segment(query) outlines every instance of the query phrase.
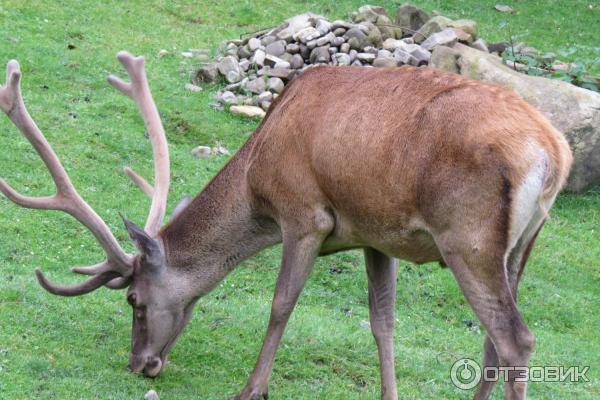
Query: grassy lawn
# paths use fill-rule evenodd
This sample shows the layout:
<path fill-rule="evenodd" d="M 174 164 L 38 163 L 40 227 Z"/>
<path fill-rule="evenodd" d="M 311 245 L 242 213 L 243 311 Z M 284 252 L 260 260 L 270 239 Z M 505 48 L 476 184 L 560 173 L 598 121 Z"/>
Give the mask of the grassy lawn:
<path fill-rule="evenodd" d="M 247 138 L 257 124 L 209 108 L 215 88 L 207 85 L 201 93 L 191 93 L 183 87 L 199 63 L 178 54 L 190 48 L 215 48 L 223 40 L 274 25 L 289 16 L 310 10 L 334 18 L 345 18 L 363 3 L 355 0 L 293 1 L 233 0 L 128 2 L 114 1 L 29 1 L 3 0 L 0 4 L 0 63 L 16 57 L 22 64 L 24 99 L 81 193 L 113 229 L 118 239 L 132 252 L 118 215 L 119 210 L 138 223 L 144 222 L 149 203 L 120 171 L 127 164 L 146 176 L 152 176 L 150 146 L 143 136 L 143 124 L 133 103 L 106 84 L 105 76 L 122 70 L 114 56 L 121 49 L 146 56 L 148 77 L 167 132 L 172 160 L 171 208 L 184 193 L 196 194 L 227 160 L 226 155 L 197 160 L 189 154 L 193 146 L 222 144 L 234 152 Z M 0 399 L 141 399 L 146 391 L 154 387 L 164 399 L 226 399 L 242 388 L 254 364 L 265 331 L 281 248 L 272 248 L 246 262 L 197 305 L 194 318 L 171 353 L 169 366 L 160 377 L 152 381 L 126 372 L 131 314 L 123 293 L 102 289 L 81 298 L 59 298 L 38 287 L 32 270 L 39 265 L 56 281 L 74 282 L 68 267 L 96 262 L 104 255 L 84 227 L 62 213 L 24 210 L 0 198 Z M 531 383 L 529 393 L 533 399 L 600 399 L 600 190 L 581 195 L 561 195 L 539 240 L 521 285 L 520 307 L 538 341 L 531 365 L 590 365 L 587 383 Z M 376 399 L 380 393 L 376 349 L 370 331 L 360 326 L 368 317 L 366 282 L 361 252 L 349 252 L 320 259 L 292 317 L 277 356 L 270 391 L 274 399 Z M 454 388 L 448 376 L 452 362 L 465 356 L 479 360 L 484 335 L 448 270 L 434 265 L 415 266 L 402 261 L 399 276 L 395 362 L 401 399 L 466 399 L 472 394 Z M 480 22 L 480 34 L 489 41 L 506 40 L 511 34 L 544 51 L 553 51 L 566 60 L 582 60 L 600 74 L 600 3 L 596 1 L 503 1 L 518 11 L 511 16 L 493 11 L 494 1 L 462 0 L 430 0 L 414 2 L 454 18 L 472 18 Z M 0 176 L 27 194 L 49 194 L 54 187 L 36 154 L 3 114 L 0 119 Z M 399 3 L 377 2 L 392 12 Z M 156 54 L 163 47 L 171 53 L 159 59 Z"/>

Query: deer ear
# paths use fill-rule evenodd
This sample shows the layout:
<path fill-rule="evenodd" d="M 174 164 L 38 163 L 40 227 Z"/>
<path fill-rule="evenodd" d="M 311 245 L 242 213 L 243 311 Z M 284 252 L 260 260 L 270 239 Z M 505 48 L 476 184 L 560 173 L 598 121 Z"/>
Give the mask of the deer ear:
<path fill-rule="evenodd" d="M 158 241 L 149 236 L 144 230 L 121 215 L 130 238 L 140 253 L 144 255 L 147 261 L 148 261 L 153 265 L 160 265 L 162 258 L 162 252 Z"/>
<path fill-rule="evenodd" d="M 171 220 L 178 216 L 183 210 L 185 208 L 190 204 L 192 200 L 188 195 L 184 195 L 184 196 L 180 202 L 178 203 L 174 209 L 170 218 Z"/>

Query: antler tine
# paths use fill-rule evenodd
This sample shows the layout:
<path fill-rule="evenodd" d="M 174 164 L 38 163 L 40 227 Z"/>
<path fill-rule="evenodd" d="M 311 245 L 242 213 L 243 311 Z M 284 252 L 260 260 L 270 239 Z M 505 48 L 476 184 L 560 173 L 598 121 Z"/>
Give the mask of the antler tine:
<path fill-rule="evenodd" d="M 76 296 L 88 293 L 108 283 L 114 279 L 120 279 L 121 275 L 118 271 L 106 271 L 94 276 L 88 280 L 81 283 L 69 286 L 63 286 L 54 284 L 48 281 L 39 268 L 35 269 L 36 276 L 40 285 L 49 292 L 56 295 L 65 296 Z"/>
<path fill-rule="evenodd" d="M 144 58 L 133 56 L 127 52 L 119 52 L 117 57 L 126 70 L 131 80 L 130 84 L 112 75 L 108 76 L 108 82 L 117 89 L 134 100 L 137 104 L 143 119 L 152 144 L 155 172 L 154 187 L 150 209 L 145 226 L 145 230 L 149 235 L 154 236 L 158 233 L 165 215 L 169 186 L 169 158 L 168 147 L 164 130 L 159 114 L 151 94 L 144 67 Z M 136 184 L 140 185 L 135 179 Z"/>
<path fill-rule="evenodd" d="M 28 197 L 17 192 L 0 178 L 0 191 L 9 199 L 19 205 L 28 208 L 61 210 L 70 214 L 89 229 L 106 252 L 108 259 L 99 274 L 87 281 L 69 288 L 53 285 L 44 278 L 41 272 L 37 273 L 41 283 L 44 288 L 56 294 L 69 293 L 64 295 L 73 295 L 95 289 L 98 282 L 107 277 L 127 276 L 131 274 L 132 256 L 125 253 L 114 237 L 106 224 L 90 206 L 83 200 L 74 187 L 69 177 L 57 156 L 41 131 L 37 126 L 26 109 L 21 93 L 20 86 L 21 71 L 17 61 L 11 60 L 7 65 L 7 80 L 5 86 L 0 87 L 0 107 L 8 116 L 34 148 L 46 166 L 56 186 L 56 194 L 49 197 Z"/>
<path fill-rule="evenodd" d="M 124 173 L 144 192 L 148 197 L 152 199 L 154 194 L 154 189 L 144 178 L 128 167 L 124 167 Z"/>

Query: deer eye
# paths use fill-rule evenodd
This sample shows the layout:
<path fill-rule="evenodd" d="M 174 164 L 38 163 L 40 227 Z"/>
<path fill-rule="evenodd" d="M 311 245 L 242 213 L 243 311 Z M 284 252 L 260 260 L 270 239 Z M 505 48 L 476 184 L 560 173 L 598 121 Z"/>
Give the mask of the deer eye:
<path fill-rule="evenodd" d="M 135 293 L 131 293 L 127 298 L 128 303 L 132 306 L 135 306 L 136 304 L 137 297 Z"/>

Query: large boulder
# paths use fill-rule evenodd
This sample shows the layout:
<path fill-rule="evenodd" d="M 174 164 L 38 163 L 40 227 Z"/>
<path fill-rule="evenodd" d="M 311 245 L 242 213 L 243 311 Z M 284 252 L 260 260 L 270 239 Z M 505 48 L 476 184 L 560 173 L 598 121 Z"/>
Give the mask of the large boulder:
<path fill-rule="evenodd" d="M 596 185 L 600 185 L 600 94 L 580 88 L 563 81 L 525 75 L 505 66 L 499 57 L 457 43 L 452 49 L 443 46 L 435 49 L 431 59 L 431 66 L 453 71 L 473 79 L 500 84 L 512 88 L 528 102 L 542 112 L 556 128 L 564 133 L 573 151 L 574 162 L 567 186 L 569 190 L 579 192 Z"/>
<path fill-rule="evenodd" d="M 414 32 L 421 28 L 431 17 L 423 10 L 413 5 L 409 4 L 404 4 L 397 9 L 396 24 L 400 26 L 404 31 L 406 33 L 410 35 L 414 34 Z"/>

